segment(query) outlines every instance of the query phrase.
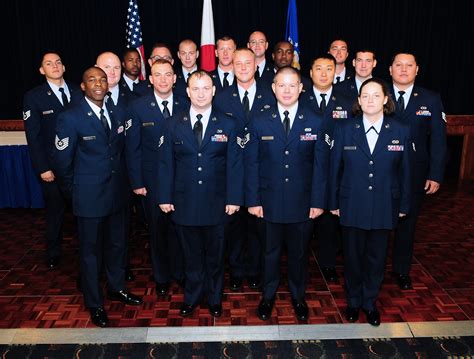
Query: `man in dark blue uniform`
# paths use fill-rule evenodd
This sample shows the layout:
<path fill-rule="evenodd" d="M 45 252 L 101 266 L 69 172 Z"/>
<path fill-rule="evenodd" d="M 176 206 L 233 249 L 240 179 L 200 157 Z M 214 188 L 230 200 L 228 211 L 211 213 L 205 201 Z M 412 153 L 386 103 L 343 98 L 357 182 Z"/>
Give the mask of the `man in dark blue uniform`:
<path fill-rule="evenodd" d="M 288 282 L 296 317 L 300 320 L 307 320 L 309 312 L 305 299 L 305 294 L 308 265 L 308 246 L 312 231 L 312 220 L 322 214 L 325 203 L 326 181 L 326 156 L 320 156 L 329 147 L 321 138 L 322 119 L 298 103 L 298 98 L 302 88 L 299 71 L 289 66 L 278 70 L 272 87 L 277 99 L 277 105 L 263 112 L 252 120 L 249 128 L 250 138 L 245 148 L 245 187 L 246 203 L 249 213 L 265 220 L 265 233 L 263 295 L 258 307 L 258 316 L 262 321 L 270 318 L 280 278 L 280 259 L 282 248 L 286 244 L 288 256 Z"/>
<path fill-rule="evenodd" d="M 312 89 L 304 93 L 301 97 L 300 102 L 307 106 L 318 115 L 323 117 L 325 136 L 324 140 L 330 145 L 330 140 L 336 122 L 350 118 L 352 115 L 352 102 L 338 90 L 337 86 L 333 86 L 333 82 L 336 66 L 336 62 L 334 58 L 331 54 L 320 54 L 314 58 L 310 72 L 310 74 L 313 84 Z M 337 252 L 340 245 L 340 231 L 337 217 L 328 212 L 324 212 L 316 222 L 315 230 L 319 248 L 317 252 L 318 263 L 325 279 L 328 282 L 338 282 L 338 275 L 335 269 Z M 330 156 L 328 151 L 325 156 Z"/>
<path fill-rule="evenodd" d="M 172 277 L 181 283 L 184 279 L 182 257 L 180 248 L 170 216 L 163 213 L 158 206 L 158 191 L 161 175 L 158 171 L 158 148 L 163 145 L 166 124 L 170 121 L 171 116 L 188 108 L 188 100 L 174 95 L 172 90 L 176 77 L 172 66 L 167 60 L 158 59 L 151 67 L 150 81 L 154 87 L 154 94 L 145 95 L 130 104 L 126 124 L 126 160 L 131 187 L 136 195 L 143 196 L 149 225 L 150 243 L 150 254 L 155 282 L 157 295 L 166 295 L 169 288 L 169 283 Z"/>
<path fill-rule="evenodd" d="M 222 314 L 221 300 L 223 284 L 224 265 L 223 261 L 225 244 L 224 227 L 228 216 L 233 215 L 243 203 L 243 171 L 242 150 L 237 141 L 237 126 L 232 118 L 212 108 L 212 100 L 215 89 L 207 72 L 199 70 L 189 75 L 187 92 L 191 101 L 190 109 L 174 116 L 170 124 L 169 134 L 164 135 L 163 145 L 159 149 L 161 183 L 158 189 L 160 208 L 166 213 L 172 212 L 172 218 L 176 225 L 177 233 L 182 245 L 185 262 L 185 272 L 186 276 L 184 300 L 180 310 L 181 316 L 188 316 L 192 314 L 204 294 L 207 298 L 210 315 L 217 317 Z"/>
<path fill-rule="evenodd" d="M 332 55 L 336 60 L 336 68 L 334 80 L 333 79 L 334 85 L 344 81 L 349 80 L 355 75 L 352 70 L 346 67 L 345 62 L 349 55 L 347 42 L 342 39 L 334 39 L 331 43 L 327 52 Z"/>
<path fill-rule="evenodd" d="M 215 88 L 217 93 L 230 86 L 234 84 L 234 72 L 232 62 L 232 55 L 236 48 L 236 43 L 234 39 L 227 36 L 225 36 L 217 40 L 215 53 L 218 61 L 217 69 L 212 72 L 211 74 Z"/>
<path fill-rule="evenodd" d="M 190 74 L 198 69 L 197 64 L 197 60 L 199 56 L 199 51 L 195 42 L 189 39 L 186 39 L 180 42 L 177 55 L 181 62 L 181 66 L 176 72 L 176 82 L 173 91 L 175 94 L 183 97 L 187 97 L 186 91 L 187 85 L 187 80 Z"/>
<path fill-rule="evenodd" d="M 137 49 L 133 48 L 128 48 L 124 53 L 122 59 L 122 66 L 123 72 L 122 77 L 119 82 L 120 92 L 124 92 L 129 99 L 132 100 L 140 96 L 137 90 L 140 86 L 140 82 L 139 77 L 141 73 L 141 58 L 139 53 Z"/>
<path fill-rule="evenodd" d="M 393 84 L 391 88 L 393 97 L 397 104 L 396 114 L 399 119 L 410 127 L 410 134 L 414 148 L 412 166 L 412 182 L 413 192 L 411 204 L 411 210 L 408 216 L 399 223 L 395 236 L 393 252 L 393 271 L 401 289 L 410 289 L 412 285 L 410 273 L 413 251 L 413 246 L 416 224 L 419 214 L 421 205 L 425 194 L 433 194 L 437 192 L 443 179 L 445 165 L 446 147 L 446 118 L 440 96 L 436 93 L 415 85 L 415 79 L 418 71 L 418 67 L 415 56 L 410 53 L 399 53 L 394 56 L 390 69 Z"/>
<path fill-rule="evenodd" d="M 273 93 L 255 80 L 254 75 L 256 71 L 255 54 L 249 48 L 240 48 L 233 53 L 233 64 L 236 80 L 232 86 L 222 91 L 215 97 L 214 102 L 217 109 L 231 116 L 235 119 L 240 130 L 239 138 L 241 147 L 244 148 L 248 135 L 247 127 L 250 120 L 257 115 L 264 109 L 274 105 L 275 101 Z M 252 216 L 246 211 L 241 211 L 232 217 L 226 227 L 226 235 L 229 248 L 229 261 L 231 273 L 230 287 L 233 292 L 242 288 L 242 278 L 247 275 L 249 287 L 255 289 L 259 287 L 262 268 L 262 250 L 263 238 L 257 227 L 263 227 L 261 221 Z M 246 245 L 248 250 L 246 257 L 245 252 Z M 248 265 L 247 272 L 245 268 L 246 261 Z"/>
<path fill-rule="evenodd" d="M 125 173 L 123 154 L 125 135 L 125 114 L 120 107 L 107 107 L 104 102 L 107 89 L 107 76 L 101 68 L 93 67 L 84 72 L 81 87 L 86 96 L 73 108 L 61 114 L 58 119 L 55 141 L 56 150 L 54 156 L 61 185 L 68 197 L 72 198 L 73 212 L 77 217 L 82 285 L 85 305 L 89 308 L 92 322 L 97 326 L 104 327 L 108 325 L 108 318 L 103 306 L 103 297 L 100 283 L 101 263 L 105 261 L 109 299 L 121 301 L 126 304 L 137 305 L 141 304 L 141 299 L 125 290 L 125 245 L 124 212 L 125 199 L 123 194 Z"/>
<path fill-rule="evenodd" d="M 72 103 L 76 102 L 83 96 L 78 86 L 64 80 L 63 76 L 65 68 L 59 55 L 54 52 L 48 52 L 43 55 L 39 71 L 46 79 L 45 83 L 27 92 L 24 97 L 23 114 L 25 129 L 29 152 L 35 173 L 39 176 L 42 187 L 46 210 L 46 224 L 47 264 L 50 269 L 56 268 L 60 261 L 62 234 L 62 229 L 65 207 L 65 199 L 57 183 L 53 160 L 55 131 L 57 116 Z"/>
<path fill-rule="evenodd" d="M 266 37 L 264 33 L 260 31 L 255 31 L 250 34 L 248 41 L 247 47 L 251 49 L 255 54 L 256 58 L 256 62 L 257 68 L 255 74 L 255 79 L 258 81 L 263 81 L 267 83 L 271 83 L 273 81 L 274 73 L 273 67 L 267 62 L 265 54 L 268 47 L 268 42 Z"/>
<path fill-rule="evenodd" d="M 355 70 L 355 75 L 351 77 L 351 78 L 339 83 L 336 87 L 354 102 L 357 100 L 360 88 L 362 83 L 366 80 L 372 77 L 372 72 L 376 66 L 377 62 L 374 51 L 363 49 L 356 52 L 352 64 Z"/>

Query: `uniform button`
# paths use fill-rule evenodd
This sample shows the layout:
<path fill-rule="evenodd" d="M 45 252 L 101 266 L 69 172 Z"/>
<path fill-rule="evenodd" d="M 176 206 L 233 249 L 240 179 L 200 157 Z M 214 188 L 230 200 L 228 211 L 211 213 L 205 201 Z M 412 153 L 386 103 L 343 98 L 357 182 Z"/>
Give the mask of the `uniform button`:
<path fill-rule="evenodd" d="M 289 165 L 287 164 L 285 164 L 285 168 L 288 169 L 289 167 Z"/>
<path fill-rule="evenodd" d="M 110 157 L 110 160 L 113 160 L 113 157 Z"/>
<path fill-rule="evenodd" d="M 369 162 L 369 165 L 373 165 L 373 161 L 371 159 Z"/>
<path fill-rule="evenodd" d="M 371 191 L 373 188 L 372 186 L 369 186 L 368 189 L 369 190 Z"/>
<path fill-rule="evenodd" d="M 202 171 L 202 167 L 198 167 L 197 169 L 198 171 Z"/>
<path fill-rule="evenodd" d="M 285 182 L 289 182 L 289 178 L 285 178 Z"/>
<path fill-rule="evenodd" d="M 200 153 L 198 153 L 198 157 L 202 157 L 202 154 Z"/>
<path fill-rule="evenodd" d="M 111 174 L 115 173 L 115 170 L 110 171 L 113 173 Z"/>
<path fill-rule="evenodd" d="M 287 150 L 286 149 L 284 153 L 286 154 L 284 155 L 289 155 L 289 151 Z"/>
<path fill-rule="evenodd" d="M 370 177 L 368 178 L 370 178 L 374 177 L 373 176 L 372 172 L 371 174 L 370 172 L 368 176 Z"/>
<path fill-rule="evenodd" d="M 203 183 L 202 180 L 199 180 L 198 183 L 199 184 L 201 185 Z"/>

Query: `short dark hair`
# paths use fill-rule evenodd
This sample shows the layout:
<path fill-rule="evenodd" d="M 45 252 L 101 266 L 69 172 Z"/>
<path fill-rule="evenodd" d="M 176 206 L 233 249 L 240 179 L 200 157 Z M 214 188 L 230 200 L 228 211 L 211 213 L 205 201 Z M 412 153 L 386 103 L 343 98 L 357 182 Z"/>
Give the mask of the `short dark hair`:
<path fill-rule="evenodd" d="M 291 66 L 285 66 L 278 69 L 274 76 L 273 82 L 275 83 L 275 81 L 277 77 L 280 73 L 284 74 L 285 73 L 296 74 L 300 83 L 301 83 L 302 77 L 301 79 L 301 74 L 299 70 Z"/>
<path fill-rule="evenodd" d="M 356 51 L 355 51 L 354 55 L 354 59 L 358 58 L 357 57 L 357 54 L 360 53 L 371 53 L 373 56 L 374 61 L 376 58 L 376 54 L 374 50 L 366 48 L 362 48 L 364 49 L 360 49 Z"/>
<path fill-rule="evenodd" d="M 322 59 L 326 59 L 333 62 L 334 66 L 336 66 L 336 60 L 333 55 L 332 55 L 329 53 L 322 53 L 313 58 L 313 59 L 311 63 L 311 68 L 317 60 Z"/>
<path fill-rule="evenodd" d="M 198 69 L 190 74 L 187 81 L 187 86 L 189 87 L 190 80 L 195 77 L 199 79 L 205 77 L 209 77 L 213 83 L 212 78 L 212 77 L 209 72 L 206 71 L 201 69 Z"/>
<path fill-rule="evenodd" d="M 280 48 L 281 44 L 289 44 L 291 48 L 292 51 L 294 51 L 294 46 L 291 42 L 284 40 L 282 41 L 280 41 L 276 43 L 273 49 L 273 53 L 276 53 L 279 48 Z"/>
<path fill-rule="evenodd" d="M 365 80 L 362 84 L 359 91 L 358 97 L 360 97 L 362 90 L 367 84 L 371 83 L 375 83 L 380 85 L 382 89 L 383 94 L 388 97 L 387 103 L 383 106 L 383 110 L 384 114 L 390 115 L 395 112 L 395 104 L 390 94 L 389 89 L 386 83 L 381 79 L 374 77 Z M 362 110 L 360 105 L 357 100 L 353 106 L 353 111 L 354 115 L 358 115 L 362 114 Z"/>
<path fill-rule="evenodd" d="M 62 62 L 61 54 L 60 56 L 59 52 L 54 49 L 47 49 L 41 54 L 39 64 L 40 68 L 42 66 L 45 56 L 49 54 L 54 54 L 58 56 L 61 60 Z"/>
<path fill-rule="evenodd" d="M 168 46 L 164 43 L 158 42 L 156 43 L 155 43 L 151 49 L 150 54 L 149 58 L 150 56 L 151 58 L 151 55 L 156 48 L 167 48 L 171 55 L 171 51 L 169 47 L 170 46 Z"/>
<path fill-rule="evenodd" d="M 155 61 L 154 61 L 151 67 L 151 71 L 153 67 L 156 64 L 168 64 L 171 68 L 174 75 L 174 69 L 172 65 L 168 60 L 163 59 L 159 59 Z"/>
<path fill-rule="evenodd" d="M 127 48 L 123 51 L 122 56 L 122 60 L 123 62 L 127 54 L 132 53 L 130 52 L 134 52 L 140 56 L 140 55 L 139 51 L 135 48 Z"/>
<path fill-rule="evenodd" d="M 398 52 L 397 52 L 392 56 L 390 64 L 393 64 L 394 61 L 397 56 L 402 54 L 409 55 L 413 56 L 416 64 L 418 64 L 416 56 L 413 52 L 404 51 L 400 51 Z"/>
<path fill-rule="evenodd" d="M 235 40 L 235 39 L 231 38 L 233 37 L 228 36 L 225 36 L 218 38 L 216 42 L 216 49 L 218 45 L 219 40 L 220 41 L 233 41 L 234 44 L 237 48 L 237 44 Z"/>

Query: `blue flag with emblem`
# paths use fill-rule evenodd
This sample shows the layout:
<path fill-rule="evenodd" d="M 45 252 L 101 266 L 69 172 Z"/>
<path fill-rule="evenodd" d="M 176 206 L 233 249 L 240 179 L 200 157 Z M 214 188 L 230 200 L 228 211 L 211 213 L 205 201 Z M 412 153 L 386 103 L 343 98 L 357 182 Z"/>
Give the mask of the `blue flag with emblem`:
<path fill-rule="evenodd" d="M 294 56 L 292 66 L 300 70 L 299 57 L 299 49 L 298 28 L 297 13 L 296 0 L 289 0 L 288 7 L 287 16 L 285 37 L 294 47 Z"/>

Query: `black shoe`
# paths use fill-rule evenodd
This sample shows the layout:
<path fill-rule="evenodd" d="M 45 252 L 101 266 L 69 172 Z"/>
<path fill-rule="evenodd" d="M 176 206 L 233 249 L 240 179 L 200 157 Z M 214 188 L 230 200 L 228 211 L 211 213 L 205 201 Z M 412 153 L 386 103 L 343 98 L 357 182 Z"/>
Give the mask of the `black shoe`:
<path fill-rule="evenodd" d="M 168 282 L 162 283 L 158 283 L 157 281 L 156 286 L 156 290 L 157 296 L 164 296 L 168 294 L 169 287 L 169 283 Z"/>
<path fill-rule="evenodd" d="M 191 305 L 184 303 L 181 306 L 180 311 L 180 315 L 183 317 L 187 317 L 193 314 L 196 307 L 196 305 Z"/>
<path fill-rule="evenodd" d="M 353 323 L 359 320 L 359 313 L 360 309 L 359 308 L 349 307 L 349 305 L 346 309 L 345 313 L 345 317 L 347 321 Z"/>
<path fill-rule="evenodd" d="M 79 274 L 76 279 L 76 287 L 79 292 L 82 292 L 82 282 L 81 277 Z"/>
<path fill-rule="evenodd" d="M 367 322 L 373 326 L 379 326 L 381 322 L 380 319 L 380 315 L 377 309 L 373 309 L 375 310 L 368 311 L 364 310 L 364 314 L 365 312 Z"/>
<path fill-rule="evenodd" d="M 306 321 L 308 318 L 308 308 L 307 304 L 304 299 L 302 300 L 298 300 L 292 299 L 292 303 L 297 319 L 302 321 Z"/>
<path fill-rule="evenodd" d="M 102 328 L 107 326 L 108 324 L 108 317 L 106 312 L 103 307 L 98 307 L 96 308 L 90 308 L 90 314 L 92 322 L 97 326 Z"/>
<path fill-rule="evenodd" d="M 59 265 L 59 257 L 50 257 L 47 262 L 47 266 L 49 270 L 53 270 L 57 268 Z"/>
<path fill-rule="evenodd" d="M 214 317 L 220 317 L 222 314 L 222 306 L 221 304 L 217 304 L 215 305 L 210 305 L 209 308 L 209 313 Z"/>
<path fill-rule="evenodd" d="M 327 282 L 338 283 L 339 276 L 338 275 L 334 267 L 322 267 L 321 270 L 324 277 Z"/>
<path fill-rule="evenodd" d="M 125 279 L 127 282 L 131 282 L 132 281 L 136 278 L 135 277 L 132 271 L 129 267 L 126 267 L 125 272 Z"/>
<path fill-rule="evenodd" d="M 402 274 L 398 274 L 394 273 L 394 274 L 396 277 L 397 283 L 400 289 L 403 290 L 408 290 L 413 289 L 412 286 L 412 282 L 410 277 L 407 273 L 406 275 Z"/>
<path fill-rule="evenodd" d="M 259 289 L 260 285 L 260 280 L 259 276 L 248 276 L 247 278 L 247 282 L 250 289 Z"/>
<path fill-rule="evenodd" d="M 274 299 L 270 300 L 268 300 L 262 299 L 259 304 L 257 312 L 259 318 L 263 321 L 270 319 L 274 303 Z"/>
<path fill-rule="evenodd" d="M 142 303 L 142 299 L 139 297 L 131 293 L 124 290 L 116 292 L 108 292 L 108 299 L 122 302 L 122 303 L 130 305 L 139 305 Z"/>
<path fill-rule="evenodd" d="M 230 279 L 230 289 L 233 291 L 237 291 L 241 290 L 242 286 L 242 282 L 243 282 L 242 278 L 238 277 L 235 277 L 231 276 Z"/>

